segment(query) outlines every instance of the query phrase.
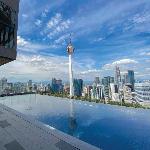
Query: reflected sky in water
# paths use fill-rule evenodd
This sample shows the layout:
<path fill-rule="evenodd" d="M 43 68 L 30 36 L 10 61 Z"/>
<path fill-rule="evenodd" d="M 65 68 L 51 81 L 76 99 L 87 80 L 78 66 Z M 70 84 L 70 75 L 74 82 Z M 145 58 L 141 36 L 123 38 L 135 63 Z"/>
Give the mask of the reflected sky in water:
<path fill-rule="evenodd" d="M 24 95 L 22 96 L 16 96 L 10 97 L 0 98 L 0 103 L 4 104 L 26 115 L 34 118 L 62 131 L 78 138 L 84 141 L 101 148 L 104 150 L 150 150 L 150 110 L 138 109 L 121 107 L 101 104 L 89 103 L 90 102 L 74 101 L 73 104 L 73 110 L 71 106 L 72 103 L 67 99 L 58 98 L 46 96 L 38 95 Z"/>

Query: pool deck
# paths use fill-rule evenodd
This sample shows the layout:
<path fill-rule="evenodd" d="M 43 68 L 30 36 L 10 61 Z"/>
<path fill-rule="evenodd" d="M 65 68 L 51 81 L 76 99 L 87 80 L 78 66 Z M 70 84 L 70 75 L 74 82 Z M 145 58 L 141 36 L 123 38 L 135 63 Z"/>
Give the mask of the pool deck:
<path fill-rule="evenodd" d="M 34 119 L 32 119 L 8 107 L 1 104 L 0 105 L 0 150 L 100 150 L 100 149 L 96 147 L 82 141 L 76 138 L 66 134 L 60 131 L 49 126 L 47 126 L 40 122 Z"/>

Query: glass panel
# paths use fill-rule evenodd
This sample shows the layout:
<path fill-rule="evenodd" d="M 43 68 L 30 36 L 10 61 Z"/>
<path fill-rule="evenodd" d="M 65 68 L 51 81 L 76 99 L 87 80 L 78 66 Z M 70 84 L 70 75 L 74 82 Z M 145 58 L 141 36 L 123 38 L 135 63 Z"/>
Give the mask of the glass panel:
<path fill-rule="evenodd" d="M 11 8 L 2 2 L 0 0 L 0 47 L 9 48 L 14 48 L 15 44 L 14 37 L 15 39 L 15 34 L 16 18 L 16 11 L 15 11 Z"/>

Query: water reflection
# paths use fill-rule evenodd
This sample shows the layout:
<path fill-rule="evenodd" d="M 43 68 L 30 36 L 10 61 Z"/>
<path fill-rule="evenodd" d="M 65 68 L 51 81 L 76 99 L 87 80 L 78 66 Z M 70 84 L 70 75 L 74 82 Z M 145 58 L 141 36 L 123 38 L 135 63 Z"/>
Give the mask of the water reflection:
<path fill-rule="evenodd" d="M 114 149 L 117 150 L 138 150 L 136 149 L 145 150 L 150 150 L 150 120 L 149 113 L 150 115 L 150 110 L 138 109 L 114 106 L 94 103 L 69 100 L 64 98 L 59 98 L 47 96 L 39 95 L 35 95 L 33 94 L 31 95 L 16 96 L 10 97 L 0 98 L 0 103 L 4 104 L 30 117 L 32 117 L 46 124 L 71 135 L 91 144 L 101 148 L 101 149 L 106 150 Z M 33 109 L 26 110 L 30 105 Z"/>
<path fill-rule="evenodd" d="M 69 134 L 73 136 L 77 128 L 77 121 L 75 115 L 74 104 L 74 100 L 71 99 L 70 102 L 70 112 L 69 117 L 68 121 L 69 119 L 68 133 Z"/>

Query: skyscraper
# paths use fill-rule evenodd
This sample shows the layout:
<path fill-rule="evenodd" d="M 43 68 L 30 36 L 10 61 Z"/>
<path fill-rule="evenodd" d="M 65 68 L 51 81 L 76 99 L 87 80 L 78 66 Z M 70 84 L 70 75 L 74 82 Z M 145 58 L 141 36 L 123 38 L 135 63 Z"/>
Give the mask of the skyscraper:
<path fill-rule="evenodd" d="M 121 75 L 120 70 L 118 66 L 116 66 L 115 69 L 115 84 L 119 86 L 119 84 L 121 81 Z"/>
<path fill-rule="evenodd" d="M 91 99 L 104 99 L 104 86 L 99 84 L 97 86 L 94 82 L 92 89 L 90 91 L 91 95 Z"/>
<path fill-rule="evenodd" d="M 134 71 L 132 70 L 128 70 L 128 84 L 129 82 L 132 86 L 132 91 L 134 91 L 134 85 L 135 81 L 134 76 Z"/>
<path fill-rule="evenodd" d="M 28 92 L 31 92 L 32 90 L 32 80 L 29 80 L 27 84 Z"/>
<path fill-rule="evenodd" d="M 51 88 L 54 93 L 59 93 L 63 91 L 63 87 L 62 80 L 58 79 L 60 80 L 58 80 L 54 78 L 52 79 Z"/>
<path fill-rule="evenodd" d="M 100 78 L 99 77 L 95 77 L 95 81 L 94 81 L 96 85 L 99 84 L 100 84 Z"/>
<path fill-rule="evenodd" d="M 104 94 L 105 98 L 109 98 L 110 94 L 109 90 L 110 92 L 110 83 L 114 83 L 114 77 L 106 76 L 108 77 L 104 77 L 102 80 L 102 84 L 104 87 Z"/>
<path fill-rule="evenodd" d="M 123 84 L 127 84 L 128 82 L 128 73 L 126 71 L 124 74 L 123 72 L 122 78 L 122 82 Z"/>
<path fill-rule="evenodd" d="M 83 86 L 83 80 L 81 79 L 74 79 L 74 83 L 73 81 L 74 87 L 74 95 L 77 96 L 82 96 Z"/>

